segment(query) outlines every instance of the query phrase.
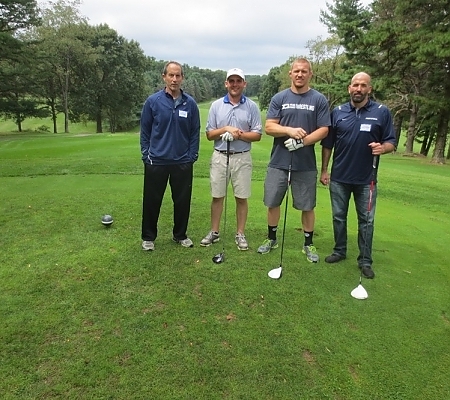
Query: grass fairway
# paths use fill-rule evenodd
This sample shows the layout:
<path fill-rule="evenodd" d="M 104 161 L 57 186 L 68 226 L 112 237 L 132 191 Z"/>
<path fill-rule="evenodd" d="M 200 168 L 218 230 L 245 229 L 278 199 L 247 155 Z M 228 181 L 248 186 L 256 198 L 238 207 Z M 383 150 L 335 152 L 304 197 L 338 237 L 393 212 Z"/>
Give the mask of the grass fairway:
<path fill-rule="evenodd" d="M 446 248 L 450 245 L 448 196 L 450 192 L 450 167 L 430 165 L 427 160 L 386 154 L 381 160 L 374 246 L 375 281 L 362 281 L 370 297 L 364 301 L 352 299 L 350 292 L 358 283 L 355 211 L 350 210 L 348 259 L 334 266 L 322 261 L 334 246 L 328 190 L 319 184 L 315 242 L 322 260 L 317 264 L 308 264 L 301 252 L 300 213 L 289 207 L 282 280 L 272 281 L 266 273 L 279 264 L 279 249 L 262 256 L 255 251 L 266 235 L 266 211 L 262 203 L 263 182 L 272 140 L 266 136 L 253 146 L 254 174 L 247 233 L 251 250 L 240 253 L 234 244 L 234 200 L 228 202 L 228 231 L 225 240 L 227 262 L 217 265 L 211 262 L 212 256 L 222 250 L 222 242 L 206 249 L 197 245 L 209 228 L 209 161 L 212 145 L 202 137 L 200 157 L 196 164 L 189 235 L 197 246 L 187 250 L 171 242 L 172 214 L 169 189 L 162 208 L 155 252 L 140 250 L 142 171 L 137 134 L 47 135 L 30 134 L 0 134 L 0 341 L 0 391 L 2 399 L 342 399 L 450 399 L 450 269 Z M 101 226 L 101 215 L 111 213 L 115 221 L 109 229 Z"/>

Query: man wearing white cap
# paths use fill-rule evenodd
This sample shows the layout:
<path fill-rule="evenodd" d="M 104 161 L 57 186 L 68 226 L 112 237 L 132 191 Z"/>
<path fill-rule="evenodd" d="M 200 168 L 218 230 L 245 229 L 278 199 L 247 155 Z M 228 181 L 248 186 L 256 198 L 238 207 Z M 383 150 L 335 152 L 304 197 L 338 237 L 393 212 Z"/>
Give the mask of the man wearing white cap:
<path fill-rule="evenodd" d="M 248 199 L 251 193 L 252 158 L 250 154 L 251 142 L 261 140 L 262 126 L 260 111 L 255 102 L 242 94 L 247 84 L 242 69 L 234 68 L 227 72 L 225 84 L 228 93 L 224 97 L 213 102 L 209 111 L 206 129 L 207 140 L 214 141 L 214 149 L 211 160 L 210 169 L 210 181 L 212 198 L 211 209 L 211 230 L 201 241 L 201 246 L 208 246 L 220 240 L 219 228 L 227 186 L 227 182 L 231 182 L 236 202 L 236 215 L 237 225 L 235 242 L 239 250 L 248 250 L 248 243 L 245 236 L 245 228 L 248 212 Z M 229 143 L 229 154 L 227 154 L 227 147 Z M 227 169 L 227 158 L 229 163 Z"/>

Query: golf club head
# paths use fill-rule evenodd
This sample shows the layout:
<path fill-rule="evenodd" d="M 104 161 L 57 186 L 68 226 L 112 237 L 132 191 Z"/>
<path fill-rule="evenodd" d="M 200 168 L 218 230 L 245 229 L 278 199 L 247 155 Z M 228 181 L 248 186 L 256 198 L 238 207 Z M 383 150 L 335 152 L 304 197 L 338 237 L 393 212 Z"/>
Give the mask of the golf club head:
<path fill-rule="evenodd" d="M 363 300 L 361 299 L 366 299 L 368 298 L 368 294 L 367 292 L 361 284 L 359 284 L 356 288 L 351 291 L 351 295 L 353 298 Z"/>
<path fill-rule="evenodd" d="M 218 254 L 214 256 L 213 256 L 212 260 L 215 264 L 219 264 L 224 262 L 225 260 L 225 256 L 224 252 Z"/>
<path fill-rule="evenodd" d="M 282 275 L 282 268 L 280 265 L 280 267 L 273 269 L 268 272 L 268 276 L 272 279 L 280 279 Z"/>

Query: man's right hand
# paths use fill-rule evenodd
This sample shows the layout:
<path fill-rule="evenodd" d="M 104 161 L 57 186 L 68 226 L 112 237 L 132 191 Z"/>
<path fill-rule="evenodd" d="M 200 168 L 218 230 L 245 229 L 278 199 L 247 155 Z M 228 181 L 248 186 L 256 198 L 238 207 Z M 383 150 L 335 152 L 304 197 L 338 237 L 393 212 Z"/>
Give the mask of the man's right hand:
<path fill-rule="evenodd" d="M 328 172 L 327 171 L 323 171 L 322 173 L 321 171 L 320 181 L 322 184 L 326 186 L 329 185 L 330 181 L 330 176 Z"/>
<path fill-rule="evenodd" d="M 307 135 L 306 131 L 303 128 L 299 127 L 300 128 L 287 128 L 287 133 L 290 138 L 298 140 L 300 139 L 304 139 Z"/>

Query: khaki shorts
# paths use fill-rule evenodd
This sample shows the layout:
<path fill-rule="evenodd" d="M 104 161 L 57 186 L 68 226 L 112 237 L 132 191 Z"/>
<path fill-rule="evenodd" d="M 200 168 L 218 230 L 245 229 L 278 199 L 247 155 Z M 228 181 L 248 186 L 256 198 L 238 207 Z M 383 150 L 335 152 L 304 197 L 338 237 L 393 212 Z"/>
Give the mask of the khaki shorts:
<path fill-rule="evenodd" d="M 228 169 L 229 175 L 228 179 L 232 186 L 233 190 L 234 196 L 238 198 L 246 199 L 250 197 L 251 193 L 252 161 L 250 152 L 244 152 L 246 153 L 230 154 L 229 157 L 229 165 Z M 227 155 L 214 150 L 212 156 L 210 166 L 210 184 L 212 197 L 217 198 L 225 197 L 226 191 L 226 181 Z"/>
<path fill-rule="evenodd" d="M 316 197 L 317 175 L 317 171 L 308 171 L 304 172 L 296 171 L 291 171 L 291 190 L 293 201 L 293 207 L 298 210 L 309 211 L 315 208 L 316 204 Z M 264 184 L 264 204 L 268 207 L 272 208 L 280 206 L 283 201 L 287 188 L 287 183 L 288 171 L 274 168 L 268 167 L 267 173 Z"/>

